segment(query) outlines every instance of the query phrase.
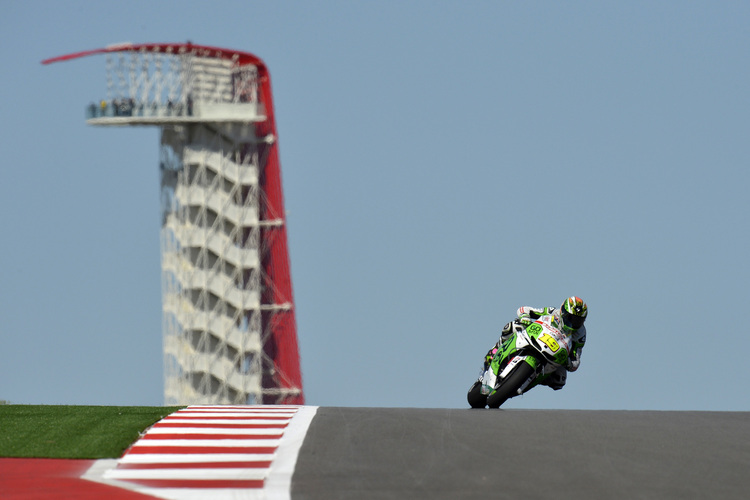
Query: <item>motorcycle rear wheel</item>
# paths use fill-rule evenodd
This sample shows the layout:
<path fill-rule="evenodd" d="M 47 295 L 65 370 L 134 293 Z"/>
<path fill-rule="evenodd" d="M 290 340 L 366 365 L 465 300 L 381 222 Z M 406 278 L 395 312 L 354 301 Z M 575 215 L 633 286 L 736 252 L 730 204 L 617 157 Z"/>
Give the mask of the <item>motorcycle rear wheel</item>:
<path fill-rule="evenodd" d="M 534 369 L 527 362 L 521 362 L 506 378 L 503 384 L 493 393 L 487 397 L 487 405 L 491 408 L 499 408 L 505 402 L 518 394 L 518 390 L 525 381 L 534 373 Z"/>

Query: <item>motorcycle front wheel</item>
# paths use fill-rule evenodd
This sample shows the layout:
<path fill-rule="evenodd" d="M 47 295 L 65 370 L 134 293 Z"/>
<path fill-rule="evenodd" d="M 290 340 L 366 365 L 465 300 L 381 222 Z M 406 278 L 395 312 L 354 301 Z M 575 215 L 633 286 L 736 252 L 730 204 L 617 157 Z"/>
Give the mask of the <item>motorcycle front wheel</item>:
<path fill-rule="evenodd" d="M 481 393 L 482 382 L 478 379 L 472 386 L 468 392 L 467 397 L 468 402 L 472 408 L 485 408 L 487 403 L 487 396 L 482 394 Z"/>
<path fill-rule="evenodd" d="M 491 408 L 499 408 L 508 399 L 518 395 L 518 390 L 521 386 L 535 371 L 527 362 L 521 362 L 506 378 L 500 387 L 493 393 L 487 397 L 487 405 Z"/>

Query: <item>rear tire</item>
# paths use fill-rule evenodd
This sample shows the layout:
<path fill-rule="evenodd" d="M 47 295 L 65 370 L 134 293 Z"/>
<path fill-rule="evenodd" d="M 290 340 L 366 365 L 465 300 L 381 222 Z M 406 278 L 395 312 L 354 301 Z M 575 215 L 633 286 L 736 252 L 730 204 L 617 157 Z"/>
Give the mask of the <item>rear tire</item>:
<path fill-rule="evenodd" d="M 478 379 L 472 386 L 468 392 L 467 397 L 468 402 L 472 408 L 477 409 L 484 409 L 487 404 L 487 396 L 482 394 L 481 393 L 482 382 Z"/>
<path fill-rule="evenodd" d="M 506 401 L 512 397 L 518 395 L 518 390 L 521 386 L 535 371 L 527 362 L 521 362 L 506 378 L 503 384 L 493 393 L 487 397 L 487 405 L 491 408 L 498 408 Z"/>

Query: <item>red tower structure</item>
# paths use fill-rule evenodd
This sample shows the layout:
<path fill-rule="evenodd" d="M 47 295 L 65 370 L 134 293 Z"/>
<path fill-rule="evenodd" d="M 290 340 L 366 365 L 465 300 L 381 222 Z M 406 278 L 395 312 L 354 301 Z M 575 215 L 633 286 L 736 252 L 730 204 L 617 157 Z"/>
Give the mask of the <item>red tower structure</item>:
<path fill-rule="evenodd" d="M 165 364 L 165 403 L 170 404 L 304 404 L 290 269 L 277 133 L 269 72 L 263 61 L 251 53 L 202 45 L 160 44 L 122 44 L 47 59 L 44 65 L 99 54 L 107 55 L 107 96 L 87 107 L 87 124 L 102 126 L 158 126 L 161 131 L 162 243 L 163 323 Z"/>

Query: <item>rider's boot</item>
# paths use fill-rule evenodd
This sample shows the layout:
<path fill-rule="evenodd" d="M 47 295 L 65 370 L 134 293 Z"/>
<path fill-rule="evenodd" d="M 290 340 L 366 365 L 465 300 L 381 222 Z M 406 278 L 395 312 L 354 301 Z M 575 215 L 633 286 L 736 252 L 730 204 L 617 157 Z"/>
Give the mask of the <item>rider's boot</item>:
<path fill-rule="evenodd" d="M 567 379 L 567 371 L 564 367 L 560 367 L 548 377 L 541 384 L 549 387 L 556 391 L 562 389 L 566 383 Z"/>

